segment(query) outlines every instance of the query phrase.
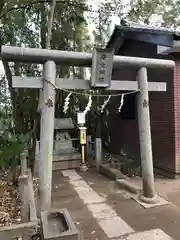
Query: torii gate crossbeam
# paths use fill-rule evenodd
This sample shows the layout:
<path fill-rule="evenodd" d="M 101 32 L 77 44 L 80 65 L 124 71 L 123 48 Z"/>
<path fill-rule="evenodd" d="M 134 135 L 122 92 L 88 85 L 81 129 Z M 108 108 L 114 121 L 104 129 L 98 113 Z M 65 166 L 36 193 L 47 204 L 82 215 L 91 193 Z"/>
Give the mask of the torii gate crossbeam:
<path fill-rule="evenodd" d="M 36 63 L 43 64 L 47 61 L 49 60 L 53 61 L 57 64 L 64 65 L 68 65 L 79 66 L 90 67 L 92 63 L 92 53 L 80 52 L 65 51 L 53 50 L 34 48 L 12 47 L 13 46 L 2 46 L 1 49 L 1 54 L 3 58 L 9 61 L 21 62 Z M 146 58 L 133 57 L 121 56 L 114 56 L 113 61 L 113 68 L 117 68 L 121 66 L 130 66 L 138 68 L 142 67 L 155 68 L 172 68 L 176 65 L 173 61 L 169 60 L 165 60 Z"/>
<path fill-rule="evenodd" d="M 53 150 L 54 117 L 54 106 L 55 90 L 53 86 L 59 80 L 56 79 L 56 64 L 65 65 L 83 66 L 90 67 L 92 63 L 92 53 L 75 52 L 41 49 L 6 46 L 2 46 L 1 51 L 2 59 L 7 61 L 24 62 L 44 64 L 44 78 L 53 84 L 48 84 L 45 80 L 42 84 L 42 79 L 38 78 L 38 84 L 34 83 L 34 87 L 41 88 L 43 87 L 43 98 L 45 102 L 50 95 L 53 104 L 49 108 L 48 104 L 44 104 L 41 111 L 41 128 L 40 151 L 40 174 L 41 210 L 45 210 L 51 207 L 51 189 Z M 137 99 L 138 119 L 139 133 L 143 182 L 143 201 L 154 202 L 155 196 L 153 166 L 150 124 L 148 91 L 166 91 L 166 83 L 147 83 L 147 68 L 168 68 L 172 69 L 175 67 L 175 63 L 170 60 L 165 60 L 142 58 L 119 56 L 114 56 L 113 61 L 113 68 L 117 68 L 121 66 L 134 67 L 137 71 L 137 82 L 135 81 L 133 86 L 134 90 L 138 88 L 142 90 L 137 93 L 138 97 Z M 131 90 L 130 84 L 126 81 L 123 82 L 119 81 L 112 81 L 112 86 L 109 87 L 113 90 L 113 85 L 117 87 L 118 90 Z M 13 84 L 16 88 L 18 84 L 20 88 L 22 80 L 17 77 L 13 79 Z M 77 89 L 79 82 L 72 81 L 72 87 L 69 82 L 68 89 Z M 29 79 L 28 84 L 22 86 L 23 87 L 33 87 L 33 81 Z M 85 83 L 83 89 L 89 89 L 89 85 Z"/>

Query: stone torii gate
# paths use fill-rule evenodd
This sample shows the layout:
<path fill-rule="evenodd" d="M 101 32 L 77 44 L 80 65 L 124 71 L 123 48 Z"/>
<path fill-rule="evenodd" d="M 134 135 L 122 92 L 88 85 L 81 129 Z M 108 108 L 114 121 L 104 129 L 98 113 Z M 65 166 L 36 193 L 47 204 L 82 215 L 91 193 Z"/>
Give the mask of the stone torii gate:
<path fill-rule="evenodd" d="M 55 94 L 54 84 L 57 88 L 66 89 L 90 89 L 91 87 L 89 82 L 82 79 L 76 79 L 72 80 L 57 78 L 56 80 L 56 64 L 63 65 L 68 65 L 90 67 L 92 64 L 92 54 L 90 53 L 52 50 L 6 46 L 2 46 L 1 51 L 2 58 L 7 61 L 35 63 L 40 64 L 44 64 L 44 72 L 43 78 L 25 77 L 13 76 L 13 88 L 43 88 L 43 98 L 45 103 L 51 97 L 51 104 L 43 104 L 41 111 L 40 150 L 40 173 L 39 171 L 40 196 L 41 210 L 45 210 L 51 207 L 51 195 L 52 173 L 53 149 L 54 119 L 54 112 L 55 108 L 54 104 Z M 148 91 L 166 91 L 166 83 L 158 82 L 148 82 L 147 77 L 147 68 L 175 68 L 175 62 L 168 60 L 151 59 L 121 56 L 113 56 L 113 68 L 117 68 L 123 66 L 135 67 L 137 71 L 137 81 L 111 81 L 110 86 L 105 89 L 111 90 L 117 90 L 132 91 L 140 89 L 142 90 L 136 93 L 138 97 L 137 99 L 138 121 L 140 145 L 143 186 L 143 193 L 142 200 L 151 202 L 155 201 L 155 196 L 153 166 L 149 110 L 148 97 Z"/>

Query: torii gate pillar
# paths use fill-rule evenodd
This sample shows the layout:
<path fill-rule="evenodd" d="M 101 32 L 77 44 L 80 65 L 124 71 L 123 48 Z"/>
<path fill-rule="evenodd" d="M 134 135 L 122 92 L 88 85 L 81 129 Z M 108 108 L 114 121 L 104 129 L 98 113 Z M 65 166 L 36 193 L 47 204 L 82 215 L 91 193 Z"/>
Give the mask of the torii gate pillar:
<path fill-rule="evenodd" d="M 150 198 L 152 201 L 156 201 L 155 194 L 154 181 L 153 164 L 152 151 L 151 136 L 150 121 L 149 106 L 148 87 L 147 74 L 147 70 L 144 66 L 138 70 L 137 75 L 138 86 L 140 90 L 140 91 L 137 95 L 137 104 L 138 118 L 139 136 L 140 144 L 141 164 L 141 168 L 143 184 L 143 197 L 141 194 L 141 200 L 145 201 L 147 197 L 149 202 Z"/>
<path fill-rule="evenodd" d="M 41 109 L 40 132 L 40 151 L 39 172 L 39 176 L 40 176 L 39 180 L 40 202 L 40 209 L 41 211 L 45 210 L 50 209 L 51 205 L 51 199 L 52 177 L 52 173 L 53 151 L 53 145 L 54 127 L 55 97 L 55 89 L 53 85 L 55 85 L 56 75 L 56 66 L 55 62 L 51 61 L 47 61 L 44 65 L 44 77 L 43 86 L 43 101 L 41 104 Z"/>

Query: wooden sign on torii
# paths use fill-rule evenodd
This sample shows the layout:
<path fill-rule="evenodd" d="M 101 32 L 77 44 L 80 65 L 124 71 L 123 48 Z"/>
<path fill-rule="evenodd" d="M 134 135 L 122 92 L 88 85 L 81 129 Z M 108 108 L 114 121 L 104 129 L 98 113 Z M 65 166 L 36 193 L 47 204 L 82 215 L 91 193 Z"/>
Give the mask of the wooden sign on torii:
<path fill-rule="evenodd" d="M 90 89 L 94 83 L 80 79 L 73 79 L 75 80 L 56 78 L 56 64 L 61 65 L 79 66 L 90 67 L 92 64 L 92 54 L 90 53 L 64 51 L 16 47 L 6 46 L 2 46 L 1 51 L 2 59 L 8 61 L 44 64 L 44 69 L 43 78 L 39 77 L 25 77 L 14 76 L 12 82 L 13 88 L 39 88 L 43 89 L 43 95 L 44 103 L 41 110 L 40 150 L 40 159 L 39 174 L 41 210 L 47 210 L 51 205 L 51 194 L 52 172 L 53 150 L 54 118 L 54 114 L 55 106 L 54 102 L 55 96 L 55 90 L 54 86 L 61 89 Z M 143 193 L 142 200 L 148 199 L 149 203 L 155 201 L 154 177 L 153 172 L 153 165 L 151 139 L 148 91 L 166 91 L 166 83 L 160 82 L 147 82 L 147 68 L 175 68 L 175 63 L 170 60 L 149 59 L 133 57 L 119 56 L 113 56 L 113 68 L 117 68 L 123 66 L 135 67 L 137 70 L 137 81 L 125 81 L 112 80 L 109 85 L 106 81 L 104 87 L 108 90 L 117 90 L 132 91 L 140 89 L 142 90 L 137 93 L 138 98 L 137 100 L 138 120 L 140 145 L 142 173 L 143 181 Z"/>

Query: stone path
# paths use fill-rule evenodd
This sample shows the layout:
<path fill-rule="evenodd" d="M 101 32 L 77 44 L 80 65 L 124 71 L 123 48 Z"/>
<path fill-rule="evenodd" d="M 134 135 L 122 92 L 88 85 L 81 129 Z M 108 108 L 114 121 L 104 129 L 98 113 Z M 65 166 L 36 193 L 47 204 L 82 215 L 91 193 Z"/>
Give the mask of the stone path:
<path fill-rule="evenodd" d="M 75 190 L 79 196 L 83 201 L 91 212 L 93 216 L 94 217 L 101 228 L 106 234 L 109 238 L 119 237 L 119 236 L 127 234 L 134 232 L 134 231 L 124 220 L 120 218 L 111 206 L 106 203 L 105 204 L 106 199 L 102 197 L 97 193 L 83 180 L 81 176 L 77 174 L 74 170 L 70 170 L 66 171 L 63 171 L 62 174 L 69 177 L 70 184 L 72 184 Z"/>
<path fill-rule="evenodd" d="M 81 175 L 73 170 L 62 171 L 63 178 L 60 173 L 56 174 L 56 180 L 58 174 L 61 180 L 59 185 L 54 188 L 53 199 L 53 206 L 58 208 L 67 207 L 79 229 L 83 232 L 83 238 L 89 240 L 93 239 L 98 240 L 100 239 L 105 240 L 110 239 L 137 240 L 171 240 L 173 236 L 170 237 L 162 231 L 165 229 L 160 230 L 158 226 L 153 226 L 145 227 L 143 224 L 143 219 L 136 219 L 136 221 L 142 222 L 142 228 L 138 229 L 131 224 L 131 221 L 125 221 L 125 219 L 119 210 L 121 207 L 128 212 L 132 212 L 132 218 L 134 219 L 133 213 L 134 211 L 132 204 L 128 206 L 128 196 L 123 195 L 123 191 L 119 191 L 113 187 L 113 182 L 100 176 L 96 173 L 89 172 Z M 116 208 L 109 199 L 110 195 L 113 195 L 114 201 L 118 201 L 115 197 L 119 197 L 119 201 L 123 205 L 119 204 Z M 149 218 L 146 214 L 147 210 L 144 209 L 144 218 Z M 180 222 L 180 210 L 179 212 L 179 224 Z M 135 206 L 137 207 L 137 203 L 134 202 Z M 127 204 L 125 208 L 125 200 Z M 150 218 L 153 216 L 150 213 Z M 163 207 L 157 207 L 158 209 Z"/>

